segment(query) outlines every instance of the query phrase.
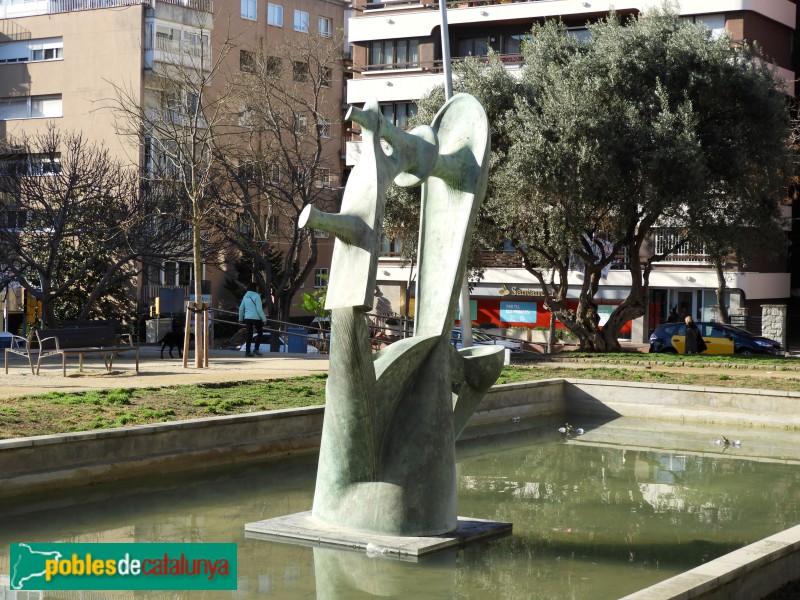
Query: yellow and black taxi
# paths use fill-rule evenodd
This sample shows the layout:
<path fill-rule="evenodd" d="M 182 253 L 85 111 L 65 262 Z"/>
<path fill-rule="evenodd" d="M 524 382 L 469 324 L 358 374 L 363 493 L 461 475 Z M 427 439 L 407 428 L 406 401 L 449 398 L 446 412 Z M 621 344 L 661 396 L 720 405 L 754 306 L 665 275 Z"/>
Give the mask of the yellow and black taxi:
<path fill-rule="evenodd" d="M 698 322 L 696 323 L 708 348 L 702 354 L 736 354 L 744 356 L 755 354 L 766 354 L 780 356 L 786 354 L 779 342 L 761 336 L 757 336 L 739 327 L 713 322 Z M 682 322 L 664 324 L 656 328 L 650 337 L 650 353 L 656 353 L 685 354 L 686 324 Z"/>

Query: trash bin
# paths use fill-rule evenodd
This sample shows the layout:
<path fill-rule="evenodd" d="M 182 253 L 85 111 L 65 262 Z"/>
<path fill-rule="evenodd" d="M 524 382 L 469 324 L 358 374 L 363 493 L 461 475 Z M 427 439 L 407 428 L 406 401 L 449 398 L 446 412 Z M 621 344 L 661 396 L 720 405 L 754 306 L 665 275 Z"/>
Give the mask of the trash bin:
<path fill-rule="evenodd" d="M 288 353 L 307 353 L 307 332 L 305 328 L 290 328 L 287 329 L 288 337 Z"/>
<path fill-rule="evenodd" d="M 5 332 L 0 332 L 0 349 L 7 348 L 11 347 L 12 338 L 12 334 Z"/>

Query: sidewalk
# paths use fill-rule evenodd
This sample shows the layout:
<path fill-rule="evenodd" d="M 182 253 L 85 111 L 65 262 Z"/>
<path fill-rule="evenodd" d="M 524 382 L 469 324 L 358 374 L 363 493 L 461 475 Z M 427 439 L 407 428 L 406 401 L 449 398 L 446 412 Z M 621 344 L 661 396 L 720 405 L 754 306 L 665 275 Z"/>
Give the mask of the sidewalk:
<path fill-rule="evenodd" d="M 328 355 L 272 354 L 265 352 L 262 357 L 247 358 L 239 351 L 214 349 L 210 350 L 209 368 L 197 369 L 194 365 L 194 353 L 190 355 L 187 369 L 182 367 L 182 359 L 177 358 L 177 351 L 172 351 L 175 358 L 170 359 L 166 350 L 164 359 L 160 359 L 160 346 L 141 346 L 140 351 L 139 375 L 135 373 L 135 365 L 131 352 L 118 356 L 110 373 L 106 371 L 101 358 L 87 356 L 84 361 L 84 372 L 78 372 L 78 358 L 67 359 L 67 377 L 62 376 L 61 360 L 57 357 L 44 361 L 39 376 L 32 375 L 28 363 L 23 357 L 9 356 L 9 373 L 0 370 L 0 398 L 17 397 L 30 394 L 43 394 L 51 392 L 76 392 L 97 389 L 158 387 L 191 384 L 272 379 L 328 372 Z"/>

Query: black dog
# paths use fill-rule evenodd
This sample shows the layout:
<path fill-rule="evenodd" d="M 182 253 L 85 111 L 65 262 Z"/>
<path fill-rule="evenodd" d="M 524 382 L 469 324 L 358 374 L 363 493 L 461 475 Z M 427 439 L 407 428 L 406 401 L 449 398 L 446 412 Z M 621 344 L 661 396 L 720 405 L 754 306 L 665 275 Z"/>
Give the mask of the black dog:
<path fill-rule="evenodd" d="M 164 350 L 168 345 L 169 349 L 169 354 L 170 358 L 173 358 L 172 351 L 173 347 L 177 347 L 180 359 L 182 356 L 183 335 L 178 331 L 172 331 L 165 334 L 159 342 L 161 345 L 161 357 L 163 360 L 163 354 Z"/>

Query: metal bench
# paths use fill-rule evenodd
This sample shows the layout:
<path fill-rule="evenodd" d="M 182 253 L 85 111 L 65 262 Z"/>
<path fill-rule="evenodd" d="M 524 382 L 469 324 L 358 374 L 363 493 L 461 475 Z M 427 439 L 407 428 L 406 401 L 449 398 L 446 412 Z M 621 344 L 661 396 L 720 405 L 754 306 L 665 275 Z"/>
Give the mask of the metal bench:
<path fill-rule="evenodd" d="M 17 336 L 12 336 L 11 348 L 5 348 L 5 372 L 8 373 L 8 364 L 9 354 L 15 354 L 27 357 L 33 374 L 38 375 L 43 359 L 53 356 L 62 356 L 62 372 L 66 377 L 66 360 L 68 355 L 77 355 L 79 359 L 79 370 L 83 371 L 83 357 L 87 354 L 101 354 L 107 371 L 111 371 L 115 357 L 120 353 L 131 350 L 135 352 L 135 371 L 139 373 L 139 347 L 133 344 L 130 335 L 117 333 L 113 322 L 98 322 L 100 326 L 88 321 L 91 326 L 67 327 L 68 328 L 33 330 L 27 339 Z M 37 363 L 34 369 L 34 355 Z"/>

